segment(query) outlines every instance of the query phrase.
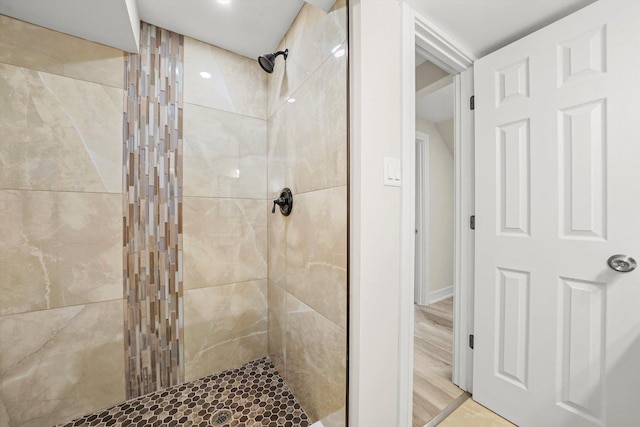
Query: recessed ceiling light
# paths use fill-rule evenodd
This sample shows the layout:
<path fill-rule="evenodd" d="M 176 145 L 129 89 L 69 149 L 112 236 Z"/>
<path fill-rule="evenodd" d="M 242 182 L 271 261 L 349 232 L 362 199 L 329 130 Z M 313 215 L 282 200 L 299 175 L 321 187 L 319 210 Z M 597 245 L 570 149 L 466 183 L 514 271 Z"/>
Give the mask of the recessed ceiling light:
<path fill-rule="evenodd" d="M 296 102 L 296 99 L 292 97 L 288 98 L 287 101 L 288 103 L 292 103 Z"/>
<path fill-rule="evenodd" d="M 205 71 L 201 71 L 203 72 L 200 72 L 200 76 L 203 78 L 208 79 L 212 77 L 211 74 Z"/>
<path fill-rule="evenodd" d="M 225 5 L 230 3 L 231 0 L 216 0 L 219 2 L 217 3 L 224 4 L 225 4 Z"/>

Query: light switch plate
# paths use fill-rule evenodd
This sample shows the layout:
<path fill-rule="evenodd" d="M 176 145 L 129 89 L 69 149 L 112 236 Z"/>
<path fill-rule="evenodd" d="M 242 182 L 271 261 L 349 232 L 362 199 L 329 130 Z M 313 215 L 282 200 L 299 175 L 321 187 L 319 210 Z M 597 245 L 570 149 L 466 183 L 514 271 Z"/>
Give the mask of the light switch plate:
<path fill-rule="evenodd" d="M 384 186 L 392 186 L 401 187 L 401 161 L 400 159 L 384 157 Z"/>

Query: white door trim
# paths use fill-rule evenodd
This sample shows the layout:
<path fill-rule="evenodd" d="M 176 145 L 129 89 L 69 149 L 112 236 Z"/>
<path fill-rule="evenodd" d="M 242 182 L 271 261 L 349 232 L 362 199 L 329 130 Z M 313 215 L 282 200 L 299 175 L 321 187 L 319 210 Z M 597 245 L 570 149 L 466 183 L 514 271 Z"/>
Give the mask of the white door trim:
<path fill-rule="evenodd" d="M 463 129 L 463 126 L 472 126 L 471 112 L 466 108 L 473 78 L 469 70 L 475 58 L 453 42 L 449 37 L 405 3 L 402 3 L 402 162 L 405 166 L 402 171 L 401 234 L 401 246 L 402 255 L 400 280 L 399 361 L 398 426 L 410 426 L 412 422 L 413 354 L 413 307 L 414 285 L 415 237 L 415 55 L 416 48 L 435 64 L 449 72 L 455 74 L 456 101 L 455 112 L 455 145 L 457 152 L 454 161 L 455 186 L 454 263 L 454 287 L 457 294 L 454 309 L 454 321 L 456 328 L 454 335 L 454 382 L 466 390 L 471 388 L 470 350 L 460 342 L 466 342 L 473 306 L 469 299 L 472 288 L 473 265 L 469 264 L 468 251 L 474 251 L 467 226 L 467 214 L 473 199 L 473 175 L 469 169 L 463 172 L 464 168 L 470 167 L 468 162 L 473 154 L 471 147 L 473 128 Z"/>
<path fill-rule="evenodd" d="M 422 305 L 426 305 L 430 304 L 431 296 L 429 292 L 429 283 L 428 278 L 430 249 L 428 236 L 429 224 L 428 192 L 429 188 L 429 135 L 417 131 L 415 135 L 416 149 L 416 164 L 421 165 L 416 170 L 416 201 L 415 199 L 416 207 L 416 230 L 418 230 L 416 243 L 415 264 L 415 270 L 414 299 L 415 303 Z"/>
<path fill-rule="evenodd" d="M 475 213 L 474 116 L 468 103 L 473 93 L 473 68 L 469 68 L 456 76 L 455 85 L 456 100 L 455 105 L 455 121 L 454 160 L 454 308 L 453 383 L 471 394 L 473 390 L 473 352 L 469 345 L 469 335 L 473 333 L 474 280 L 475 236 L 469 225 L 470 216 Z"/>

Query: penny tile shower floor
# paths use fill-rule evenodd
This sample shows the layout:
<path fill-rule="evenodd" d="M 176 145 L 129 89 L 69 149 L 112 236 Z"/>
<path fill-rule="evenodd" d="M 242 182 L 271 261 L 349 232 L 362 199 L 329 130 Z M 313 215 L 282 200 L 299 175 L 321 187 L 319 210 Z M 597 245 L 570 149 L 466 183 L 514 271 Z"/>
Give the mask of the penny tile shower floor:
<path fill-rule="evenodd" d="M 310 425 L 307 415 L 288 388 L 270 360 L 263 358 L 223 372 L 143 396 L 95 413 L 58 425 L 58 427 L 93 426 L 170 427 L 190 426 L 194 427 L 213 426 L 233 427 L 238 426 L 305 427 Z"/>

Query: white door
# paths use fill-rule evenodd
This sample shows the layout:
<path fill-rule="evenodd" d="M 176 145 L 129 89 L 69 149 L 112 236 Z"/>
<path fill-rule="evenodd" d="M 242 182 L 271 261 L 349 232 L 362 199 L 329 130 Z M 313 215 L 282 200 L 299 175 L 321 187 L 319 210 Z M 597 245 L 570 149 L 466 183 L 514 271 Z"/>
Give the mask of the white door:
<path fill-rule="evenodd" d="M 592 426 L 623 427 L 640 425 L 640 271 L 616 272 L 606 264 L 610 255 L 623 254 L 640 259 L 640 0 L 602 0 L 475 62 L 476 138 L 476 249 L 474 383 L 474 399 L 520 426 Z"/>

